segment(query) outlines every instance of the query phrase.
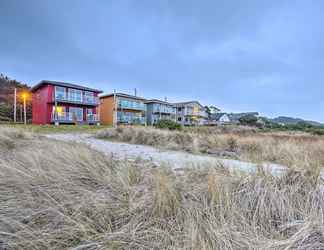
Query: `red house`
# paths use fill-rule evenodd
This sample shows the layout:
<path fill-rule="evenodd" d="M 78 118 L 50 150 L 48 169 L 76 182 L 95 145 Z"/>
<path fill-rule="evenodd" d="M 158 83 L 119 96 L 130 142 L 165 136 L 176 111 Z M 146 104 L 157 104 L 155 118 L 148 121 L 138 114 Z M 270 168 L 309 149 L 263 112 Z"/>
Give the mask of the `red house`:
<path fill-rule="evenodd" d="M 32 124 L 70 124 L 74 123 L 85 124 L 95 124 L 99 123 L 98 109 L 99 101 L 98 94 L 103 92 L 102 91 L 74 84 L 62 82 L 44 80 L 31 88 L 32 96 Z"/>

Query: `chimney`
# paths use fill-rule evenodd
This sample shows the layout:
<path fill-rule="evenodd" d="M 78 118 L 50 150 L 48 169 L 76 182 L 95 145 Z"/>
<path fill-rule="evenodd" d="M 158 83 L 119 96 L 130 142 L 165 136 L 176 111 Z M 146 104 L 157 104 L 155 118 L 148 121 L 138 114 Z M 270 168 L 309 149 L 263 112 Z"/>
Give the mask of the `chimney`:
<path fill-rule="evenodd" d="M 137 96 L 137 89 L 135 87 L 134 92 L 134 96 Z"/>
<path fill-rule="evenodd" d="M 168 100 L 166 96 L 164 98 L 165 103 L 166 102 L 168 101 Z"/>

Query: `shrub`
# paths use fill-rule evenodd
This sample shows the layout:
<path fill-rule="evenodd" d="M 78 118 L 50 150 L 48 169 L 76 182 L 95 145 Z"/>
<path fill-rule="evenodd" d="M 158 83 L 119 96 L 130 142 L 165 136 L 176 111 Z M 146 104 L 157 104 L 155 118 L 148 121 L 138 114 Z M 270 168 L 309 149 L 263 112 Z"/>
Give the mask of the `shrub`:
<path fill-rule="evenodd" d="M 174 121 L 170 120 L 162 119 L 164 120 L 159 120 L 155 125 L 156 128 L 164 129 L 175 130 L 181 130 L 182 128 L 182 126 Z"/>
<path fill-rule="evenodd" d="M 256 116 L 252 115 L 244 115 L 246 116 L 241 116 L 243 117 L 239 118 L 239 122 L 244 125 L 256 126 L 257 124 L 258 118 Z"/>

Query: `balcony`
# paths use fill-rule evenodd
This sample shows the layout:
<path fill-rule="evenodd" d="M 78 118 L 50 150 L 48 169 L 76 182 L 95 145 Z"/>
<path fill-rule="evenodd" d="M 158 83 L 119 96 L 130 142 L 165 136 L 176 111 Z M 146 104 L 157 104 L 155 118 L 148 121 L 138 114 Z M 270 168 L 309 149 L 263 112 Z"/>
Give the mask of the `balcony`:
<path fill-rule="evenodd" d="M 208 116 L 208 114 L 204 111 L 200 111 L 186 110 L 185 113 L 186 116 L 192 116 L 203 117 L 207 118 Z"/>
<path fill-rule="evenodd" d="M 126 109 L 142 111 L 146 111 L 146 105 L 143 103 L 131 101 L 127 101 L 121 100 L 119 101 L 118 102 L 118 108 L 121 109 Z"/>
<path fill-rule="evenodd" d="M 144 125 L 146 121 L 145 117 L 141 117 L 127 116 L 120 116 L 122 117 L 117 117 L 117 122 L 123 124 L 139 124 Z"/>
<path fill-rule="evenodd" d="M 172 114 L 176 114 L 176 110 L 174 108 L 162 107 L 153 107 L 153 113 L 159 113 Z"/>
<path fill-rule="evenodd" d="M 85 117 L 79 115 L 79 117 L 76 113 L 70 112 L 66 112 L 54 113 L 54 111 L 51 115 L 51 121 L 54 122 L 68 123 L 79 122 L 96 123 L 100 121 L 99 116 L 98 114 L 87 114 L 86 119 L 85 121 L 84 118 Z"/>
<path fill-rule="evenodd" d="M 53 101 L 61 102 L 65 102 L 79 104 L 97 106 L 99 103 L 99 98 L 94 96 L 92 97 L 84 95 L 78 96 L 72 95 L 68 93 L 64 95 L 59 94 L 55 95 L 54 93 L 53 97 Z"/>

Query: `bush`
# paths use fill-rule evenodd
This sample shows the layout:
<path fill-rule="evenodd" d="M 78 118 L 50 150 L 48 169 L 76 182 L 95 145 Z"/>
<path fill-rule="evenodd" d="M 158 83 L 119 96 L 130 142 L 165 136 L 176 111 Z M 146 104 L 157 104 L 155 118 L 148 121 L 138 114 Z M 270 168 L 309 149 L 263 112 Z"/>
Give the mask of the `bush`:
<path fill-rule="evenodd" d="M 174 121 L 170 120 L 159 120 L 155 125 L 156 128 L 164 129 L 175 130 L 181 130 L 182 128 L 182 126 Z"/>
<path fill-rule="evenodd" d="M 242 116 L 239 120 L 239 121 L 242 125 L 246 125 L 255 126 L 257 125 L 258 118 L 256 116 L 252 115 L 244 115 L 246 116 Z"/>

